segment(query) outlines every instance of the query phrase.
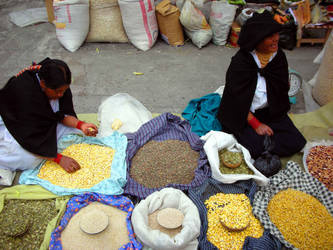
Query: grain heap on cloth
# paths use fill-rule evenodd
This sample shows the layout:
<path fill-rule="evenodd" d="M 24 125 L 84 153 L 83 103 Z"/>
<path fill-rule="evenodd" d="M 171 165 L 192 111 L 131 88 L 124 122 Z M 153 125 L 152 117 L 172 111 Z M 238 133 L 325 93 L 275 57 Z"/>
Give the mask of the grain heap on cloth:
<path fill-rule="evenodd" d="M 105 179 L 110 178 L 111 172 L 111 165 L 115 151 L 114 149 L 105 146 L 93 145 L 84 143 L 80 144 L 74 144 L 65 149 L 62 153 L 63 155 L 68 156 L 76 160 L 82 168 L 73 173 L 68 173 L 56 163 L 48 160 L 41 168 L 38 174 L 39 178 L 50 181 L 53 184 L 68 188 L 89 188 L 104 180 Z"/>
<path fill-rule="evenodd" d="M 93 202 L 80 210 L 77 214 L 72 217 L 67 226 L 61 234 L 61 238 L 63 249 L 118 249 L 129 242 L 126 224 L 126 219 L 127 213 L 114 207 L 97 202 Z M 82 226 L 86 224 L 90 224 L 89 230 L 94 227 L 96 228 L 95 222 L 98 221 L 97 215 L 99 211 L 106 215 L 109 224 L 102 230 L 97 230 L 98 233 L 94 233 L 88 234 L 83 230 Z M 95 218 L 90 217 L 90 222 L 85 221 L 85 217 L 91 214 L 96 214 Z"/>
<path fill-rule="evenodd" d="M 127 180 L 124 193 L 141 198 L 145 198 L 154 192 L 166 187 L 173 187 L 182 190 L 187 190 L 192 187 L 196 187 L 202 184 L 205 179 L 211 175 L 211 170 L 208 164 L 207 157 L 203 148 L 204 142 L 195 133 L 191 132 L 191 127 L 189 123 L 181 118 L 170 113 L 164 113 L 145 123 L 135 133 L 126 133 L 128 143 L 126 150 Z M 136 154 L 142 149 L 149 145 L 149 142 L 166 146 L 164 150 L 158 151 L 156 147 L 151 149 L 154 153 L 146 154 L 144 159 L 141 159 L 142 166 L 139 165 L 135 166 L 135 162 Z M 192 155 L 192 159 L 187 155 L 183 154 L 184 150 Z M 137 173 L 137 170 L 141 171 L 140 168 L 146 169 L 146 172 Z M 166 151 L 171 151 L 175 153 L 166 155 Z M 154 168 L 159 171 L 154 174 Z M 139 183 L 139 181 L 146 181 L 147 183 Z M 135 169 L 133 174 L 132 168 Z M 182 175 L 182 179 L 178 178 Z M 182 144 L 182 147 L 177 147 Z M 174 145 L 175 143 L 180 145 Z M 187 145 L 184 149 L 184 145 Z"/>
<path fill-rule="evenodd" d="M 44 235 L 48 224 L 57 214 L 56 203 L 54 199 L 46 200 L 29 200 L 14 199 L 10 200 L 6 200 L 4 207 L 0 214 L 0 248 L 8 250 L 25 249 L 39 249 L 44 239 Z"/>
<path fill-rule="evenodd" d="M 65 212 L 61 219 L 59 226 L 52 232 L 49 247 L 50 250 L 61 249 L 85 249 L 89 250 L 112 249 L 142 249 L 142 245 L 136 240 L 130 220 L 134 206 L 132 202 L 127 197 L 119 195 L 107 195 L 96 193 L 85 193 L 72 197 L 67 203 Z M 99 221 L 105 224 L 102 226 L 94 224 Z M 86 231 L 88 227 L 88 234 Z"/>
<path fill-rule="evenodd" d="M 133 158 L 130 171 L 130 176 L 141 185 L 150 188 L 156 188 L 165 186 L 172 183 L 181 184 L 190 184 L 194 177 L 194 172 L 197 166 L 199 155 L 197 151 L 192 150 L 188 142 L 177 140 L 167 140 L 159 142 L 155 141 L 150 141 L 141 147 Z"/>
<path fill-rule="evenodd" d="M 252 208 L 248 197 L 244 194 L 229 194 L 217 193 L 205 201 L 205 203 L 207 210 L 208 228 L 207 233 L 207 240 L 220 249 L 242 249 L 246 237 L 251 236 L 249 237 L 260 238 L 263 234 L 264 230 L 259 221 L 252 214 Z"/>
<path fill-rule="evenodd" d="M 296 248 L 303 244 L 302 248 L 308 246 L 312 249 L 325 249 L 327 242 L 320 246 L 325 240 L 320 238 L 323 237 L 331 240 L 329 249 L 333 248 L 332 235 L 333 195 L 325 186 L 310 174 L 301 170 L 299 165 L 295 162 L 289 161 L 286 167 L 277 174 L 271 177 L 268 185 L 259 189 L 255 194 L 253 205 L 253 214 L 260 220 L 261 224 L 287 248 Z M 322 223 L 325 223 L 326 227 L 321 227 Z M 327 210 L 325 213 L 322 206 Z M 285 221 L 288 217 L 290 221 Z M 322 221 L 317 223 L 317 219 Z M 311 219 L 313 223 L 308 223 Z M 314 232 L 316 229 L 321 231 Z M 308 232 L 304 235 L 303 236 L 303 232 Z M 326 235 L 331 233 L 331 236 Z M 286 190 L 289 188 L 293 190 Z M 315 234 L 321 234 L 320 236 Z"/>
<path fill-rule="evenodd" d="M 329 250 L 333 248 L 333 218 L 324 206 L 314 197 L 303 192 L 289 188 L 278 193 L 270 200 L 267 209 L 271 220 L 279 230 L 287 241 L 297 248 L 302 249 L 325 249 Z"/>

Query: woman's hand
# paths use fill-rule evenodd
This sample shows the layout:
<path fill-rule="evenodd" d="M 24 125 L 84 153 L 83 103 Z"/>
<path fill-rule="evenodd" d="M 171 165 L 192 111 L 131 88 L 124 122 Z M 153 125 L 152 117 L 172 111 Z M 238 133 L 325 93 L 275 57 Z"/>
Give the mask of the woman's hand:
<path fill-rule="evenodd" d="M 256 133 L 260 135 L 266 135 L 271 136 L 273 135 L 273 131 L 270 127 L 263 123 L 261 123 L 258 128 L 255 129 Z"/>
<path fill-rule="evenodd" d="M 72 158 L 68 157 L 64 155 L 63 154 L 60 160 L 59 164 L 66 172 L 71 173 L 72 173 L 80 169 L 80 167 L 79 163 Z"/>
<path fill-rule="evenodd" d="M 92 123 L 84 123 L 81 125 L 81 129 L 86 136 L 96 136 L 97 132 L 98 134 L 98 129 L 96 125 Z"/>

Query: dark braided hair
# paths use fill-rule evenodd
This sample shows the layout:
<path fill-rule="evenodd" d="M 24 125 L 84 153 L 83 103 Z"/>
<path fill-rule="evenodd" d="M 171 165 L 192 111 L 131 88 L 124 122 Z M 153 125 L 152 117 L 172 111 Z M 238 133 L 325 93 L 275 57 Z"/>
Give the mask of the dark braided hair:
<path fill-rule="evenodd" d="M 47 87 L 51 89 L 56 89 L 65 85 L 70 85 L 71 83 L 71 72 L 68 66 L 64 61 L 56 59 L 51 59 L 47 58 L 40 63 L 41 67 L 38 74 L 41 80 L 45 81 L 46 88 Z"/>

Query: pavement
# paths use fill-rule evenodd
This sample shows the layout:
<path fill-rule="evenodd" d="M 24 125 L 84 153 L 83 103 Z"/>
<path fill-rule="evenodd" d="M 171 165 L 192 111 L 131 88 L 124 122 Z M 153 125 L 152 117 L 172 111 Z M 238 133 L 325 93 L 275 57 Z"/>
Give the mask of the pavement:
<path fill-rule="evenodd" d="M 43 0 L 0 0 L 0 56 L 2 60 L 0 67 L 0 88 L 4 85 L 10 77 L 31 64 L 32 61 L 40 61 L 46 57 L 62 59 L 67 62 L 71 69 L 74 80 L 71 87 L 73 94 L 75 108 L 77 113 L 96 113 L 100 104 L 104 99 L 117 93 L 127 93 L 137 99 L 149 110 L 154 113 L 170 112 L 181 113 L 185 108 L 190 100 L 213 92 L 220 86 L 224 84 L 225 74 L 231 59 L 238 49 L 224 46 L 217 46 L 211 43 L 199 50 L 189 39 L 183 47 L 172 47 L 159 39 L 151 49 L 145 52 L 138 49 L 129 43 L 84 43 L 76 52 L 69 52 L 61 45 L 56 36 L 55 26 L 48 22 L 22 27 L 17 26 L 9 20 L 9 13 L 32 8 L 45 7 Z M 305 81 L 309 81 L 318 70 L 319 64 L 313 63 L 314 58 L 319 54 L 323 46 L 302 44 L 301 48 L 296 48 L 291 51 L 285 50 L 290 67 L 299 73 Z M 292 113 L 305 113 L 305 104 L 302 90 L 297 96 L 297 103 L 292 106 Z M 144 75 L 134 75 L 133 72 L 140 72 Z"/>

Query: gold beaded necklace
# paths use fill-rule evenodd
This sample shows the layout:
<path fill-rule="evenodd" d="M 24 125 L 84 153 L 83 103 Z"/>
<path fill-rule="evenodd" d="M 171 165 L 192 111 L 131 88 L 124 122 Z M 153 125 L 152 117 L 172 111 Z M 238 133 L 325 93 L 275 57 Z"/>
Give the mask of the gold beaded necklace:
<path fill-rule="evenodd" d="M 270 59 L 273 54 L 274 53 L 261 53 L 256 50 L 255 52 L 260 62 L 261 66 L 261 68 L 263 68 L 268 64 Z"/>

